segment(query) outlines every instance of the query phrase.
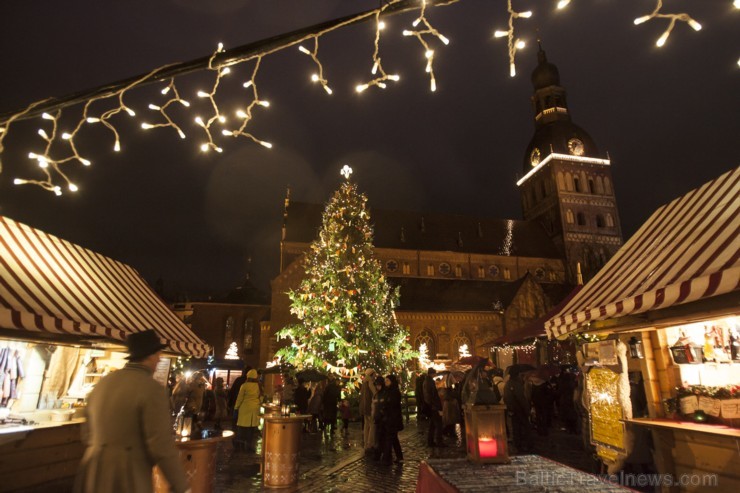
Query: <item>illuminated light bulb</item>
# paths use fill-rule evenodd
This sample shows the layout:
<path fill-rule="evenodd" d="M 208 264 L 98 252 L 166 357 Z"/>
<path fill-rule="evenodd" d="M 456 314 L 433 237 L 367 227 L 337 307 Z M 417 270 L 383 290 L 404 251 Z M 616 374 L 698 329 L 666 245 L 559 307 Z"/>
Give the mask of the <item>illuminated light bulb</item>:
<path fill-rule="evenodd" d="M 519 16 L 525 18 L 529 18 L 532 16 L 532 12 L 530 11 L 525 11 L 518 14 Z"/>
<path fill-rule="evenodd" d="M 79 190 L 77 186 L 74 184 L 69 182 L 68 187 L 71 192 L 76 192 Z"/>
<path fill-rule="evenodd" d="M 20 185 L 26 183 L 26 180 L 21 179 L 17 178 L 13 181 L 14 186 L 15 185 Z"/>
<path fill-rule="evenodd" d="M 384 21 L 380 21 L 377 26 L 379 30 L 381 30 L 385 29 L 386 25 Z M 740 0 L 736 0 L 739 1 L 740 1 Z"/>
<path fill-rule="evenodd" d="M 54 187 L 53 191 L 57 196 L 61 196 L 62 194 L 61 188 L 57 186 L 58 187 Z"/>
<path fill-rule="evenodd" d="M 318 82 L 319 81 L 319 77 L 318 74 L 312 74 L 311 76 L 311 80 L 314 82 Z"/>
<path fill-rule="evenodd" d="M 560 0 L 557 5 L 557 9 L 562 9 L 569 5 L 570 1 L 571 0 Z"/>
<path fill-rule="evenodd" d="M 378 85 L 381 89 L 385 89 L 387 87 L 385 83 L 381 82 L 378 82 L 377 86 Z"/>
<path fill-rule="evenodd" d="M 427 73 L 431 73 L 432 67 L 431 62 L 428 62 L 425 68 L 425 72 Z"/>
<path fill-rule="evenodd" d="M 200 116 L 196 116 L 194 120 L 198 125 L 203 126 L 204 126 L 204 123 L 201 117 Z"/>
<path fill-rule="evenodd" d="M 259 101 L 258 104 L 264 107 L 269 107 L 270 105 L 269 101 Z"/>
<path fill-rule="evenodd" d="M 219 147 L 216 146 L 215 149 L 217 152 L 222 153 L 223 151 L 223 149 Z"/>
<path fill-rule="evenodd" d="M 47 134 L 43 129 L 39 129 L 38 131 L 38 135 L 39 135 L 45 139 L 47 140 L 49 139 Z"/>
<path fill-rule="evenodd" d="M 701 24 L 693 19 L 689 19 L 688 22 L 691 27 L 696 31 L 698 31 L 702 29 L 702 28 Z"/>
<path fill-rule="evenodd" d="M 51 115 L 47 113 L 43 113 L 42 116 L 43 119 L 50 120 L 54 120 L 54 117 Z"/>
<path fill-rule="evenodd" d="M 197 92 L 197 96 L 202 98 L 206 98 L 210 96 L 210 94 L 204 91 L 200 90 Z"/>
<path fill-rule="evenodd" d="M 126 107 L 125 110 L 129 115 L 130 116 L 135 116 L 135 111 L 130 108 Z"/>
<path fill-rule="evenodd" d="M 37 159 L 39 156 L 32 152 L 29 152 L 28 155 L 29 158 L 32 159 Z"/>
<path fill-rule="evenodd" d="M 656 46 L 660 47 L 664 46 L 664 45 L 666 41 L 669 36 L 670 32 L 666 30 L 656 42 Z"/>
<path fill-rule="evenodd" d="M 246 88 L 250 88 L 248 87 L 252 86 L 253 82 L 251 81 L 252 80 L 248 81 L 244 83 L 243 82 L 243 87 Z"/>
<path fill-rule="evenodd" d="M 388 75 L 387 78 L 394 81 L 398 81 L 400 80 L 400 76 L 396 74 L 391 74 L 393 75 Z"/>
<path fill-rule="evenodd" d="M 496 30 L 494 33 L 494 37 L 497 38 L 508 36 L 508 31 Z"/>
<path fill-rule="evenodd" d="M 310 55 L 311 53 L 308 49 L 301 45 L 299 45 L 298 50 L 303 53 L 307 55 Z"/>
<path fill-rule="evenodd" d="M 374 76 L 377 72 L 378 66 L 378 62 L 376 60 L 371 70 L 371 72 Z"/>
<path fill-rule="evenodd" d="M 516 44 L 516 48 L 519 49 L 523 49 L 526 45 L 525 41 L 521 40 L 517 40 Z"/>
<path fill-rule="evenodd" d="M 202 145 L 201 143 L 200 150 L 203 152 L 207 152 L 209 148 L 209 145 L 207 143 L 203 143 Z"/>
<path fill-rule="evenodd" d="M 430 88 L 432 92 L 436 92 L 436 81 L 433 79 L 431 79 Z"/>
<path fill-rule="evenodd" d="M 186 100 L 179 100 L 179 101 L 183 106 L 188 107 L 190 106 L 190 103 Z"/>
<path fill-rule="evenodd" d="M 228 67 L 221 69 L 220 75 L 224 76 L 225 75 L 229 74 L 231 71 L 232 70 Z"/>
<path fill-rule="evenodd" d="M 120 146 L 120 142 L 116 141 L 113 148 L 115 152 L 120 152 L 121 147 Z"/>
<path fill-rule="evenodd" d="M 72 138 L 72 135 L 66 132 L 62 133 L 62 139 L 64 140 L 68 140 Z"/>
<path fill-rule="evenodd" d="M 166 95 L 170 90 L 170 86 L 168 86 L 161 90 L 161 94 Z"/>
<path fill-rule="evenodd" d="M 226 122 L 226 118 L 223 116 L 219 116 L 218 119 L 220 123 L 224 123 Z"/>
<path fill-rule="evenodd" d="M 515 77 L 516 75 L 516 68 L 513 62 L 512 64 L 511 62 L 510 67 L 510 77 Z"/>
<path fill-rule="evenodd" d="M 332 91 L 330 87 L 326 85 L 323 86 L 326 92 L 330 95 L 331 95 L 333 91 Z"/>
<path fill-rule="evenodd" d="M 224 46 L 222 42 L 219 42 L 218 44 L 217 51 L 219 52 L 223 51 L 223 48 Z"/>
<path fill-rule="evenodd" d="M 153 125 L 152 125 L 148 123 L 142 123 L 141 126 L 141 128 L 147 130 L 153 128 Z"/>
<path fill-rule="evenodd" d="M 89 123 L 95 123 L 100 122 L 100 119 L 98 118 L 93 117 L 89 117 L 85 120 Z"/>
<path fill-rule="evenodd" d="M 259 144 L 269 149 L 271 149 L 273 146 L 273 144 L 269 142 L 263 141 L 259 141 Z"/>
<path fill-rule="evenodd" d="M 150 104 L 149 103 L 148 108 L 152 110 L 159 111 L 161 108 L 159 106 L 152 104 Z"/>
<path fill-rule="evenodd" d="M 368 84 L 361 84 L 356 86 L 356 92 L 360 93 L 364 91 L 368 88 Z"/>
<path fill-rule="evenodd" d="M 428 58 L 429 58 L 433 57 L 434 53 L 434 51 L 432 50 L 427 50 L 425 53 L 425 57 Z"/>
<path fill-rule="evenodd" d="M 228 136 L 232 136 L 236 133 L 231 131 L 232 130 L 223 129 L 222 132 L 223 135 Z"/>
<path fill-rule="evenodd" d="M 79 158 L 79 161 L 85 166 L 89 166 L 91 165 L 91 161 L 88 160 L 83 158 Z"/>
<path fill-rule="evenodd" d="M 449 45 L 450 41 L 448 38 L 443 35 L 439 34 L 438 37 L 445 45 Z"/>
<path fill-rule="evenodd" d="M 417 18 L 414 22 L 413 20 L 412 26 L 416 27 L 421 22 L 421 18 Z"/>
<path fill-rule="evenodd" d="M 4 133 L 5 131 L 5 127 L 0 127 L 0 134 Z"/>
<path fill-rule="evenodd" d="M 242 110 L 239 110 L 235 112 L 238 118 L 245 119 L 249 116 Z"/>
<path fill-rule="evenodd" d="M 180 129 L 177 129 L 178 133 L 181 139 L 185 139 L 186 137 L 185 133 Z"/>
<path fill-rule="evenodd" d="M 735 8 L 740 9 L 740 0 L 734 0 L 733 4 Z"/>
<path fill-rule="evenodd" d="M 412 31 L 408 30 L 405 30 L 401 33 L 405 36 L 410 36 L 414 34 Z"/>
<path fill-rule="evenodd" d="M 39 167 L 43 168 L 47 168 L 48 167 L 48 163 L 46 159 L 42 157 L 39 157 L 38 159 L 38 163 Z"/>
<path fill-rule="evenodd" d="M 634 21 L 633 21 L 635 25 L 638 25 L 647 21 L 652 17 L 649 15 L 645 15 L 645 16 L 634 19 Z"/>

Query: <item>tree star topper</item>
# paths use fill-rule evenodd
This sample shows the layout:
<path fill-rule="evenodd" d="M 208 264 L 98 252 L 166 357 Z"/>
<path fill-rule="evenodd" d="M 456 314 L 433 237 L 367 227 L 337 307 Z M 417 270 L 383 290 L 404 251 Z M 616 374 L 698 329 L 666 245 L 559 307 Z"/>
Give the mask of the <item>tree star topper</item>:
<path fill-rule="evenodd" d="M 341 170 L 340 173 L 342 175 L 348 180 L 353 171 L 351 167 L 349 165 L 345 164 Z"/>

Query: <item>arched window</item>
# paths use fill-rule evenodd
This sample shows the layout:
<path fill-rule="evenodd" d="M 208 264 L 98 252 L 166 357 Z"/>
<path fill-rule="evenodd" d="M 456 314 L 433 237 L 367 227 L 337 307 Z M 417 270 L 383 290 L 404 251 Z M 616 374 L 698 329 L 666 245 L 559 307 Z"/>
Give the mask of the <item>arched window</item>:
<path fill-rule="evenodd" d="M 234 340 L 234 336 L 235 320 L 233 316 L 228 316 L 226 319 L 224 329 L 224 347 L 228 348 L 233 340 Z"/>
<path fill-rule="evenodd" d="M 573 224 L 574 222 L 574 215 L 572 211 L 573 210 L 567 209 L 566 212 L 566 222 L 569 224 Z"/>
<path fill-rule="evenodd" d="M 582 187 L 578 190 L 582 193 L 588 193 L 588 179 L 585 173 L 585 172 L 582 171 L 580 175 L 580 187 Z"/>
<path fill-rule="evenodd" d="M 452 345 L 452 351 L 453 361 L 460 359 L 460 347 L 466 344 L 468 353 L 474 354 L 474 349 L 471 343 L 470 339 L 465 332 L 459 332 L 453 340 Z"/>
<path fill-rule="evenodd" d="M 608 177 L 604 177 L 604 190 L 606 195 L 612 195 L 612 189 L 610 180 Z"/>
<path fill-rule="evenodd" d="M 609 227 L 613 227 L 615 226 L 613 217 L 611 214 L 607 213 L 606 216 L 606 226 Z"/>
<path fill-rule="evenodd" d="M 484 267 L 479 265 L 477 268 L 478 276 L 480 278 L 484 278 L 485 276 L 485 269 Z"/>
<path fill-rule="evenodd" d="M 596 193 L 599 194 L 603 195 L 604 193 L 604 186 L 603 179 L 601 176 L 597 176 L 596 181 Z"/>
<path fill-rule="evenodd" d="M 246 318 L 243 325 L 243 347 L 245 351 L 250 351 L 253 346 L 253 333 L 254 323 L 252 319 Z"/>
<path fill-rule="evenodd" d="M 605 223 L 604 218 L 601 214 L 597 214 L 596 217 L 596 225 L 598 228 L 602 228 L 605 227 Z"/>
<path fill-rule="evenodd" d="M 417 337 L 415 341 L 414 346 L 416 349 L 418 351 L 422 344 L 426 344 L 427 350 L 427 354 L 430 360 L 433 360 L 436 356 L 436 350 L 437 350 L 433 335 L 428 329 L 424 329 Z"/>
<path fill-rule="evenodd" d="M 581 212 L 578 212 L 577 215 L 577 224 L 580 226 L 584 226 L 586 225 L 586 221 L 585 214 Z"/>
<path fill-rule="evenodd" d="M 459 264 L 458 263 L 455 267 L 455 276 L 458 277 L 462 277 L 462 266 Z"/>
<path fill-rule="evenodd" d="M 540 181 L 539 184 L 540 192 L 540 196 L 543 198 L 547 196 L 547 188 L 544 181 Z"/>
<path fill-rule="evenodd" d="M 427 265 L 427 275 L 432 276 L 434 276 L 435 272 L 434 265 L 430 263 L 430 264 Z"/>
<path fill-rule="evenodd" d="M 575 186 L 574 181 L 572 176 L 569 172 L 565 174 L 566 184 L 566 189 L 571 192 L 575 190 Z"/>
<path fill-rule="evenodd" d="M 410 273 L 410 264 L 407 262 L 403 262 L 402 267 L 402 271 L 404 275 L 409 275 Z"/>
<path fill-rule="evenodd" d="M 503 275 L 504 279 L 509 280 L 511 279 L 511 273 L 509 268 L 508 267 L 503 269 Z"/>
<path fill-rule="evenodd" d="M 594 180 L 590 178 L 588 180 L 588 191 L 590 194 L 594 194 L 596 193 L 595 188 Z"/>
<path fill-rule="evenodd" d="M 557 186 L 559 190 L 566 190 L 564 177 L 562 172 L 558 172 L 557 175 Z"/>
<path fill-rule="evenodd" d="M 577 192 L 581 192 L 581 187 L 580 180 L 578 176 L 574 176 L 573 179 L 574 186 L 574 190 Z"/>

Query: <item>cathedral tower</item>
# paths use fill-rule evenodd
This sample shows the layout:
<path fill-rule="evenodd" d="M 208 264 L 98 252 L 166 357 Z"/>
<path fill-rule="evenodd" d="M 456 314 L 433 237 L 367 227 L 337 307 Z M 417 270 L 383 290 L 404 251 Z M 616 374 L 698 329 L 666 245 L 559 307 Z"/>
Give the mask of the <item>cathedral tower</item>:
<path fill-rule="evenodd" d="M 547 61 L 546 55 L 540 46 L 537 66 L 530 77 L 535 90 L 531 99 L 534 112 L 535 132 L 525 152 L 523 167 L 524 176 L 516 183 L 520 189 L 524 219 L 537 221 L 541 223 L 565 258 L 568 277 L 572 284 L 576 282 L 577 263 L 580 263 L 585 281 L 591 278 L 623 244 L 609 157 L 602 156 L 590 135 L 572 122 L 566 99 L 566 90 L 561 86 L 557 67 Z"/>

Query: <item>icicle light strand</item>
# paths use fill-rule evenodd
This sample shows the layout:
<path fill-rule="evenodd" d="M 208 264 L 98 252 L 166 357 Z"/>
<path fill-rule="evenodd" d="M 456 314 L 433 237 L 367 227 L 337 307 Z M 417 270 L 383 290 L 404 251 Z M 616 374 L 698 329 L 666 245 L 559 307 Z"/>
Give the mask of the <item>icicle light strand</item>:
<path fill-rule="evenodd" d="M 634 24 L 637 25 L 644 23 L 655 18 L 660 18 L 669 19 L 669 23 L 667 28 L 656 42 L 656 46 L 661 47 L 665 44 L 672 31 L 675 26 L 677 21 L 686 22 L 690 27 L 696 31 L 700 31 L 702 27 L 701 24 L 691 17 L 686 13 L 670 14 L 660 13 L 663 6 L 663 0 L 656 0 L 656 8 L 649 14 L 639 17 L 634 20 Z"/>

